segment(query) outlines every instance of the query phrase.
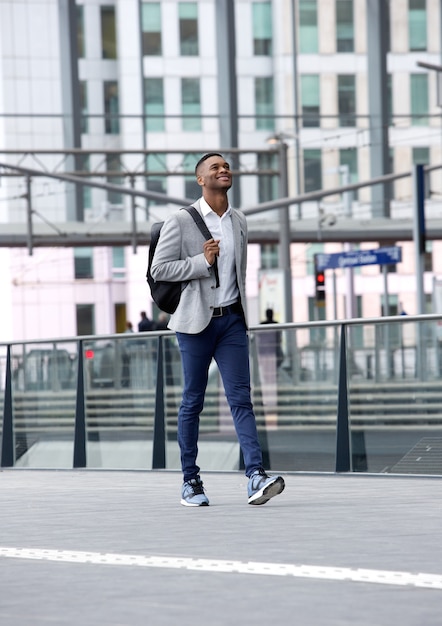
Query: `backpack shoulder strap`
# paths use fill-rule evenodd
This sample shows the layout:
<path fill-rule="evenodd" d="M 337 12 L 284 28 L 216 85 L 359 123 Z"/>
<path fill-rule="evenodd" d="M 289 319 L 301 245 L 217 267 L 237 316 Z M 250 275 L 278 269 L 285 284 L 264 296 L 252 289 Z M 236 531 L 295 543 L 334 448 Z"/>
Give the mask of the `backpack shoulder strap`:
<path fill-rule="evenodd" d="M 200 214 L 194 206 L 190 206 L 184 208 L 192 217 L 201 232 L 206 240 L 212 239 L 212 235 L 208 229 L 206 224 L 204 220 Z"/>
<path fill-rule="evenodd" d="M 185 210 L 190 214 L 193 219 L 206 240 L 212 239 L 212 235 L 207 227 L 205 222 L 195 207 L 191 205 L 182 209 Z M 216 257 L 213 267 L 216 281 L 216 288 L 220 287 L 219 286 L 219 275 L 217 263 Z"/>

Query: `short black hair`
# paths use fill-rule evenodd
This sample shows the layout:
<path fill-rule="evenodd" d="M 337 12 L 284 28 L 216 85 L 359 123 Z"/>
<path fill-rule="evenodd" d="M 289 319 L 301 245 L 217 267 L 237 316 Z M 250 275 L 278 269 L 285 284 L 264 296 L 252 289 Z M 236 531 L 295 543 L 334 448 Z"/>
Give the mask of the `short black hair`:
<path fill-rule="evenodd" d="M 210 152 L 205 154 L 200 158 L 195 167 L 195 175 L 197 175 L 197 172 L 199 167 L 204 161 L 213 156 L 217 156 L 223 158 L 225 157 L 221 154 L 217 152 Z"/>

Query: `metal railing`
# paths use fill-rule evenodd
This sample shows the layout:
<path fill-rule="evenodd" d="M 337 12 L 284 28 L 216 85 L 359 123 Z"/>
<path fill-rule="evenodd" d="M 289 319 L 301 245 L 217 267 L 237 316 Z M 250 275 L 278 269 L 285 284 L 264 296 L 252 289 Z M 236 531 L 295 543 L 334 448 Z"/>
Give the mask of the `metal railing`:
<path fill-rule="evenodd" d="M 253 401 L 266 464 L 270 469 L 321 471 L 382 471 L 416 473 L 442 473 L 442 385 L 440 379 L 442 364 L 442 315 L 420 315 L 305 323 L 260 325 L 249 328 Z M 1 467 L 178 468 L 176 425 L 182 387 L 180 359 L 174 334 L 169 331 L 93 336 L 0 344 L 0 369 L 3 400 Z M 242 461 L 217 368 L 211 366 L 204 410 L 201 416 L 200 447 L 212 469 L 241 469 Z"/>

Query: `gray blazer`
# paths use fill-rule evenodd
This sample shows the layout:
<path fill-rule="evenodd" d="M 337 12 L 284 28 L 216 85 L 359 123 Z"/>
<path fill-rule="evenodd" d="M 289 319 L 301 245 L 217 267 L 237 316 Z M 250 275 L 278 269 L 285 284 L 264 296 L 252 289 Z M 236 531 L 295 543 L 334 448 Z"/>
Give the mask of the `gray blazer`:
<path fill-rule="evenodd" d="M 191 334 L 196 334 L 204 330 L 210 322 L 215 304 L 215 276 L 212 268 L 207 266 L 203 251 L 204 237 L 187 211 L 179 210 L 165 220 L 152 262 L 151 273 L 154 280 L 183 282 L 183 289 L 177 310 L 171 315 L 168 326 L 171 330 Z M 247 323 L 245 280 L 247 260 L 247 247 L 248 235 L 246 218 L 238 209 L 232 209 L 232 221 L 235 249 L 236 276 L 245 317 Z M 193 204 L 201 214 L 199 200 Z"/>

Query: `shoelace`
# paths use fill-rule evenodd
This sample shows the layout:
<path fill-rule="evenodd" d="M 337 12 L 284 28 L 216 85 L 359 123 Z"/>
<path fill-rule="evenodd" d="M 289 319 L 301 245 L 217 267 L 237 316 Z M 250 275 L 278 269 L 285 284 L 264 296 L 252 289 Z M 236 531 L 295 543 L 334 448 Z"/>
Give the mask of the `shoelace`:
<path fill-rule="evenodd" d="M 190 484 L 195 495 L 205 494 L 204 493 L 203 483 L 199 481 L 193 480 L 188 483 L 189 484 Z"/>
<path fill-rule="evenodd" d="M 263 468 L 261 468 L 255 472 L 253 476 L 255 477 L 259 476 L 262 477 L 267 478 L 268 476 L 266 472 Z"/>

